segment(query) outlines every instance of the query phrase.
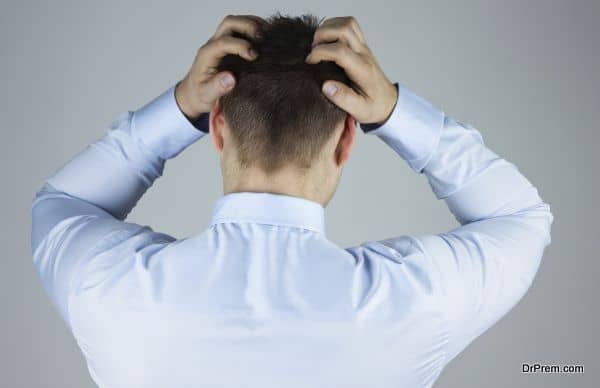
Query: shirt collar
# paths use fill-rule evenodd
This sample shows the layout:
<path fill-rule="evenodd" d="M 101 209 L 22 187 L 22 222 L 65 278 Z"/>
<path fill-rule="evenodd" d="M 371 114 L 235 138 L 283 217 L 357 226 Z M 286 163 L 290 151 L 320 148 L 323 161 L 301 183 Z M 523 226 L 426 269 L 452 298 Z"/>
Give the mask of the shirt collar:
<path fill-rule="evenodd" d="M 316 202 L 303 198 L 279 194 L 258 192 L 236 192 L 226 194 L 217 200 L 214 207 L 211 224 L 245 222 L 296 227 L 324 233 L 324 209 L 322 205 Z"/>

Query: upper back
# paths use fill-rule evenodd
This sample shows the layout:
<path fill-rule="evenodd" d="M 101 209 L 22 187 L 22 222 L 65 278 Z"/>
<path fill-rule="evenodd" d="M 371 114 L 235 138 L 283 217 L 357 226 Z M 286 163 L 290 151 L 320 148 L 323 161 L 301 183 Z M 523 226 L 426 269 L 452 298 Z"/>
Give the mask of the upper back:
<path fill-rule="evenodd" d="M 105 259 L 114 261 L 116 256 L 121 263 L 102 276 L 88 276 L 70 302 L 73 331 L 86 357 L 91 374 L 101 387 L 154 387 L 177 386 L 204 387 L 255 387 L 278 386 L 292 387 L 371 386 L 430 386 L 442 369 L 444 357 L 442 349 L 447 334 L 435 299 L 428 293 L 425 281 L 403 264 L 404 260 L 420 260 L 417 253 L 409 252 L 385 255 L 387 247 L 374 242 L 343 250 L 335 246 L 321 233 L 291 226 L 239 222 L 215 224 L 200 235 L 166 244 L 150 244 L 130 255 L 131 247 L 122 246 L 123 256 L 113 250 Z M 101 256 L 86 270 L 95 272 L 104 267 Z"/>

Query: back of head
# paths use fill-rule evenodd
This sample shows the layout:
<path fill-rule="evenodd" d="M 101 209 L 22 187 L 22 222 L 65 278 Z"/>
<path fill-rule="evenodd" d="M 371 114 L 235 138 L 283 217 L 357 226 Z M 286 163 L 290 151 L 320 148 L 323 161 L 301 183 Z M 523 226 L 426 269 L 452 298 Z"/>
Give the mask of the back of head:
<path fill-rule="evenodd" d="M 324 80 L 335 80 L 351 84 L 343 69 L 332 62 L 324 62 L 314 65 L 305 63 L 306 56 L 310 53 L 314 33 L 320 21 L 312 15 L 289 17 L 277 14 L 268 18 L 262 27 L 260 38 L 241 36 L 251 42 L 259 57 L 253 61 L 248 61 L 236 55 L 227 55 L 221 61 L 217 70 L 230 70 L 236 76 L 236 87 L 221 99 L 222 110 L 231 130 L 238 154 L 239 161 L 242 166 L 257 166 L 269 174 L 289 164 L 302 168 L 310 168 L 336 127 L 346 117 L 345 113 L 327 99 L 320 90 Z"/>

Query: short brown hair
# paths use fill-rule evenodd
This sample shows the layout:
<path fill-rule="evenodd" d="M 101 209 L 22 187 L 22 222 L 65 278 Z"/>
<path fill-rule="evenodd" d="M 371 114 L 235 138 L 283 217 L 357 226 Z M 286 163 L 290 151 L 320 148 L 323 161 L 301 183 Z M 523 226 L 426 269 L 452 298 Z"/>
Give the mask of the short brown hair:
<path fill-rule="evenodd" d="M 236 85 L 232 91 L 221 98 L 223 113 L 231 129 L 242 166 L 257 165 L 268 173 L 275 171 L 289 163 L 304 168 L 310 167 L 326 142 L 331 136 L 336 125 L 345 118 L 346 113 L 329 101 L 321 92 L 322 83 L 326 80 L 336 80 L 352 85 L 343 69 L 332 62 L 322 62 L 318 64 L 306 64 L 305 59 L 311 50 L 314 33 L 320 22 L 313 14 L 292 17 L 276 14 L 266 19 L 266 23 L 260 29 L 260 38 L 240 36 L 250 41 L 259 56 L 253 61 L 248 61 L 236 55 L 227 55 L 220 61 L 218 71 L 229 70 L 236 76 Z"/>

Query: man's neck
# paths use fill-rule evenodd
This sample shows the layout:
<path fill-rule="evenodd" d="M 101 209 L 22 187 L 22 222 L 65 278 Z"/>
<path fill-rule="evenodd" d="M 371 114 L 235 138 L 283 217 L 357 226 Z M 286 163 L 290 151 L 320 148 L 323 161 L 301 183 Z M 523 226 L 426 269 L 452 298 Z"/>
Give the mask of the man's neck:
<path fill-rule="evenodd" d="M 274 173 L 267 174 L 261 170 L 253 168 L 247 168 L 239 171 L 235 176 L 224 176 L 224 194 L 236 192 L 265 192 L 304 198 L 319 203 L 324 206 L 327 201 L 326 194 L 322 188 L 314 187 L 316 181 L 310 172 L 299 171 L 295 169 L 282 169 Z"/>

